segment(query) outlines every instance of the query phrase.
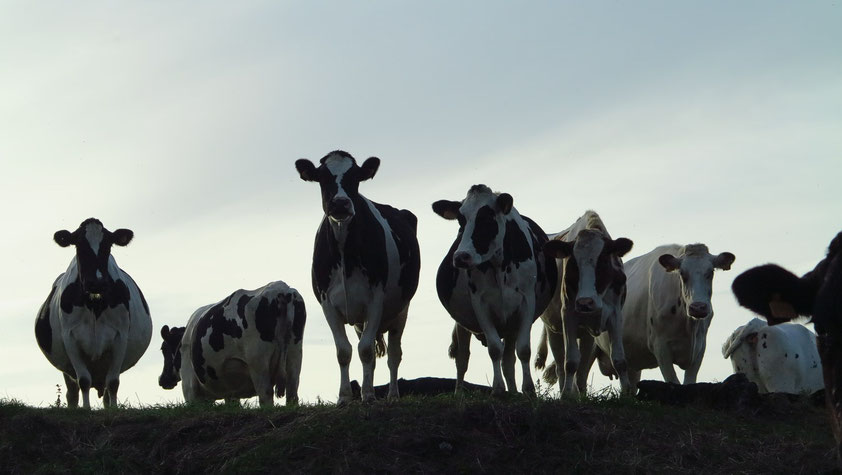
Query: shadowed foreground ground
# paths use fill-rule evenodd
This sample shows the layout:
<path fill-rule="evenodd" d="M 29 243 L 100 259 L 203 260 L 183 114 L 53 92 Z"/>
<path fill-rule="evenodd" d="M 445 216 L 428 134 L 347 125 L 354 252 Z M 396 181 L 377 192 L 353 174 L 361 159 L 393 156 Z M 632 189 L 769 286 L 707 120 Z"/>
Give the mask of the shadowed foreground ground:
<path fill-rule="evenodd" d="M 727 410 L 711 409 L 700 404 L 677 407 L 625 398 L 601 397 L 570 401 L 515 396 L 498 400 L 477 392 L 459 396 L 409 396 L 396 403 L 354 404 L 339 408 L 332 405 L 309 405 L 296 408 L 244 409 L 220 406 L 202 408 L 181 406 L 93 411 L 32 408 L 11 401 L 0 402 L 0 471 L 13 473 L 102 472 L 168 473 L 249 472 L 472 473 L 495 472 L 522 473 L 821 473 L 835 470 L 832 437 L 824 410 L 805 399 L 772 398 L 759 401 L 756 407 Z"/>

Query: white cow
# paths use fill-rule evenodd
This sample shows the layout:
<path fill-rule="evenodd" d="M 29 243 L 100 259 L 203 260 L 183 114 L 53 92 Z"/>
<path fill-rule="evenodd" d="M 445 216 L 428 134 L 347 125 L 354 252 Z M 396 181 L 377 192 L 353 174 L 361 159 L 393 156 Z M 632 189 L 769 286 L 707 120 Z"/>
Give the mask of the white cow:
<path fill-rule="evenodd" d="M 219 302 L 201 307 L 193 313 L 185 327 L 161 327 L 164 367 L 158 383 L 165 389 L 173 389 L 180 380 L 186 402 L 224 400 L 230 401 L 257 396 L 262 407 L 273 406 L 273 395 L 286 396 L 287 405 L 298 404 L 297 390 L 302 359 L 302 341 L 306 315 L 303 299 L 297 291 L 281 281 L 275 281 L 255 290 L 238 290 Z"/>
<path fill-rule="evenodd" d="M 744 373 L 750 381 L 756 383 L 760 393 L 779 392 L 796 394 L 816 392 L 824 387 L 823 374 L 816 343 L 816 335 L 801 324 L 781 324 L 771 327 L 763 320 L 755 318 L 747 324 L 737 328 L 722 346 L 723 357 L 731 360 L 735 373 Z"/>
<path fill-rule="evenodd" d="M 112 245 L 125 246 L 133 239 L 133 232 L 127 229 L 107 230 L 98 219 L 86 219 L 74 232 L 63 230 L 54 233 L 54 241 L 62 247 L 75 246 L 76 254 L 65 272 L 58 276 L 46 301 L 42 306 L 36 319 L 35 330 L 38 345 L 52 365 L 64 373 L 68 407 L 77 407 L 80 388 L 85 409 L 90 409 L 89 390 L 94 387 L 105 407 L 116 406 L 120 374 L 135 365 L 144 353 L 151 339 L 152 324 L 148 306 L 139 288 L 129 275 L 118 267 L 111 253 Z"/>
<path fill-rule="evenodd" d="M 666 382 L 680 384 L 673 365 L 677 365 L 684 370 L 684 384 L 695 383 L 706 347 L 706 337 L 713 315 L 713 307 L 711 302 L 714 268 L 728 270 L 736 257 L 729 252 L 712 255 L 704 244 L 692 244 L 684 246 L 673 244 L 658 247 L 648 253 L 627 261 L 624 265 L 627 282 L 627 296 L 623 310 L 623 344 L 628 367 L 630 384 L 636 387 L 643 369 L 659 367 Z M 602 372 L 608 376 L 614 376 L 607 356 L 610 352 L 610 342 L 605 334 L 596 339 L 595 356 Z"/>

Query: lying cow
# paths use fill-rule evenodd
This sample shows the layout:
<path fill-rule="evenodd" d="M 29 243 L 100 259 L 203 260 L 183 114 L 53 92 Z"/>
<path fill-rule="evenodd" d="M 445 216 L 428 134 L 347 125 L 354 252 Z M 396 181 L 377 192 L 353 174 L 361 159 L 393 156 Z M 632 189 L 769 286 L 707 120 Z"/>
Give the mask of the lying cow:
<path fill-rule="evenodd" d="M 661 246 L 648 253 L 627 261 L 624 266 L 627 282 L 627 296 L 623 311 L 623 342 L 631 387 L 636 388 L 643 369 L 659 367 L 666 382 L 679 384 L 673 364 L 684 370 L 684 384 L 695 383 L 706 350 L 706 336 L 714 314 L 711 300 L 714 269 L 729 270 L 736 257 L 728 251 L 713 256 L 704 244 L 685 245 L 669 245 Z M 615 376 L 607 359 L 611 349 L 601 336 L 597 341 L 595 357 L 600 360 L 599 368 L 608 376 Z"/>
<path fill-rule="evenodd" d="M 812 393 L 823 388 L 822 371 L 814 333 L 801 324 L 782 324 L 770 327 L 765 321 L 756 318 L 736 329 L 723 345 L 722 352 L 724 358 L 730 358 L 735 373 L 745 373 L 748 379 L 756 384 L 760 393 L 779 392 L 796 394 L 801 393 Z"/>
<path fill-rule="evenodd" d="M 456 359 L 457 375 L 457 391 L 463 382 L 469 359 L 471 334 L 475 334 L 487 345 L 494 372 L 492 390 L 495 395 L 505 392 L 503 376 L 509 391 L 516 392 L 514 364 L 516 351 L 523 370 L 522 391 L 533 394 L 535 389 L 529 366 L 530 352 L 530 330 L 533 323 L 546 307 L 556 286 L 557 272 L 554 259 L 544 253 L 543 246 L 547 239 L 541 228 L 514 208 L 511 194 L 493 192 L 486 185 L 475 185 L 469 189 L 467 196 L 462 202 L 442 200 L 433 203 L 433 211 L 447 220 L 458 220 L 459 229 L 456 239 L 439 267 L 436 282 L 439 299 L 455 321 L 450 356 Z"/>
<path fill-rule="evenodd" d="M 51 364 L 64 373 L 68 407 L 77 407 L 80 388 L 85 409 L 90 409 L 89 390 L 95 388 L 105 407 L 116 406 L 120 374 L 134 366 L 146 350 L 151 339 L 152 324 L 148 306 L 139 288 L 129 275 L 118 267 L 111 251 L 112 245 L 127 246 L 133 237 L 133 232 L 127 229 L 107 230 L 98 219 L 90 218 L 81 223 L 76 231 L 61 230 L 54 234 L 54 240 L 61 247 L 74 246 L 76 253 L 66 271 L 58 276 L 46 301 L 39 311 L 35 325 L 36 340 L 40 348 Z"/>
<path fill-rule="evenodd" d="M 842 325 L 842 231 L 831 241 L 826 257 L 818 263 L 814 269 L 800 278 L 780 266 L 769 264 L 749 269 L 737 277 L 732 284 L 732 289 L 740 304 L 765 318 L 771 326 L 791 320 L 800 315 L 811 316 L 817 335 L 817 345 L 822 365 L 827 407 L 831 415 L 832 426 L 837 443 L 837 452 L 842 457 Z"/>
<path fill-rule="evenodd" d="M 164 367 L 158 383 L 165 389 L 173 389 L 180 380 L 186 402 L 224 400 L 230 401 L 257 396 L 262 407 L 273 406 L 273 395 L 286 396 L 286 405 L 297 405 L 299 376 L 302 359 L 302 340 L 306 317 L 304 302 L 299 293 L 282 282 L 278 281 L 252 291 L 238 290 L 218 303 L 204 306 L 194 312 L 185 327 L 161 327 Z"/>
<path fill-rule="evenodd" d="M 541 369 L 546 359 L 546 337 L 556 363 L 547 368 L 545 378 L 549 383 L 559 380 L 561 396 L 574 395 L 586 391 L 587 378 L 595 337 L 607 332 L 612 367 L 619 376 L 623 393 L 631 393 L 622 340 L 622 310 L 626 295 L 626 279 L 621 258 L 632 248 L 633 242 L 626 238 L 612 239 L 598 214 L 593 211 L 588 211 L 567 230 L 557 235 L 544 245 L 545 252 L 557 259 L 560 285 L 556 286 L 553 298 L 542 316 L 544 327 L 535 366 Z M 586 359 L 585 364 L 580 366 L 582 353 Z M 563 373 L 558 361 L 564 361 Z"/>
<path fill-rule="evenodd" d="M 387 362 L 390 372 L 390 399 L 399 398 L 398 369 L 402 357 L 401 340 L 406 322 L 410 300 L 416 292 L 420 269 L 420 257 L 417 236 L 417 219 L 413 213 L 370 201 L 359 192 L 359 183 L 374 177 L 381 161 L 375 157 L 368 158 L 360 167 L 351 155 L 343 151 L 334 151 L 322 158 L 318 167 L 306 159 L 296 160 L 295 165 L 301 180 L 320 183 L 324 215 L 316 235 L 312 268 L 313 289 L 333 335 L 340 371 L 339 404 L 348 402 L 353 398 L 348 370 L 353 350 L 346 334 L 345 325 L 353 325 L 360 339 L 357 351 L 363 367 L 362 399 L 367 402 L 374 399 L 373 379 L 376 357 L 388 352 Z M 384 348 L 383 335 L 388 331 L 388 347 Z"/>

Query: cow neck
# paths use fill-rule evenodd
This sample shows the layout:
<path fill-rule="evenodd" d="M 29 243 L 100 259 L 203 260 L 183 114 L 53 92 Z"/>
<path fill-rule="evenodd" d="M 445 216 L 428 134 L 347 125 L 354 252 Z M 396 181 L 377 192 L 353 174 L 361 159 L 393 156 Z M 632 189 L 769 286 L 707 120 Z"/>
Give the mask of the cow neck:
<path fill-rule="evenodd" d="M 344 309 L 345 319 L 349 320 L 348 310 L 349 306 L 348 301 L 348 289 L 346 283 L 345 252 L 344 252 L 349 230 L 349 225 L 353 218 L 346 223 L 332 221 L 328 216 L 331 228 L 334 232 L 334 236 L 337 240 L 340 265 L 340 272 L 342 280 L 342 284 L 344 300 Z"/>

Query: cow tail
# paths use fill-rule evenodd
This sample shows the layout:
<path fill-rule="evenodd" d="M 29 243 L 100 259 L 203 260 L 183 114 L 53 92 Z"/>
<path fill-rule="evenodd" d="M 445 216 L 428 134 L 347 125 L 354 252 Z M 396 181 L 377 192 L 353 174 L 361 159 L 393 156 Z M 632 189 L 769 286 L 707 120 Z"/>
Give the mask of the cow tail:
<path fill-rule="evenodd" d="M 536 369 L 545 369 L 548 353 L 548 337 L 546 327 L 544 326 L 541 334 L 535 360 L 534 365 Z"/>
<path fill-rule="evenodd" d="M 383 357 L 387 351 L 387 346 L 383 334 L 379 334 L 376 339 L 375 346 L 375 354 L 377 358 Z"/>
<path fill-rule="evenodd" d="M 558 362 L 554 361 L 545 367 L 542 375 L 542 379 L 548 384 L 553 385 L 557 383 L 558 381 L 557 367 L 557 363 Z"/>
<path fill-rule="evenodd" d="M 450 345 L 448 349 L 448 355 L 451 359 L 455 359 L 458 352 L 458 347 L 457 328 L 455 325 L 452 334 L 452 340 Z"/>

